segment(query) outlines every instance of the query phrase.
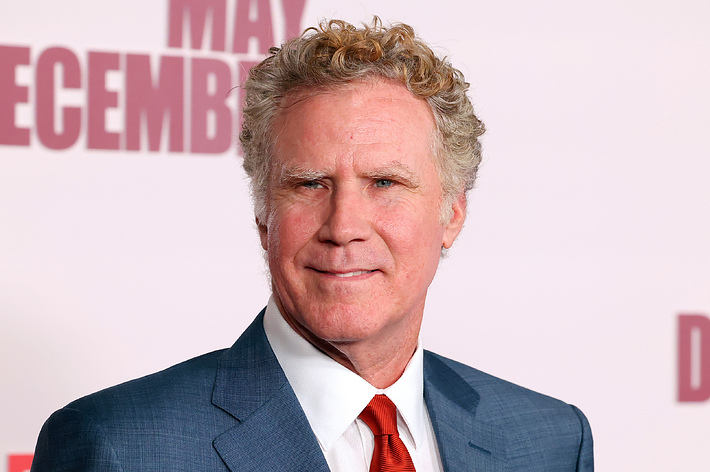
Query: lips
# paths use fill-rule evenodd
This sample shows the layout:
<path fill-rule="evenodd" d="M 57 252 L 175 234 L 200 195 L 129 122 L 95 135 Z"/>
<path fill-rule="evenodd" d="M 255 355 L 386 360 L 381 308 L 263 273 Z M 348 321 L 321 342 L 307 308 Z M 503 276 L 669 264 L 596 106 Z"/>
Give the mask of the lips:
<path fill-rule="evenodd" d="M 331 275 L 340 278 L 349 278 L 371 273 L 377 270 L 356 270 L 345 272 L 340 272 L 342 271 L 336 272 L 323 270 L 313 269 L 320 273 Z"/>
<path fill-rule="evenodd" d="M 364 270 L 360 270 L 362 271 L 356 271 L 344 273 L 331 273 L 337 277 L 345 278 L 350 277 L 358 276 L 364 274 L 374 272 L 374 270 L 368 270 L 370 271 Z"/>

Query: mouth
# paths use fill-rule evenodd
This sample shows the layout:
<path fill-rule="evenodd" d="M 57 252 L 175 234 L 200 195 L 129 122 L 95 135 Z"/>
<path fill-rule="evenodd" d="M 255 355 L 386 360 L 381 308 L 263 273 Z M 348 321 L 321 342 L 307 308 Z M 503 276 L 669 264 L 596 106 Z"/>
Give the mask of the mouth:
<path fill-rule="evenodd" d="M 376 272 L 376 270 L 358 270 L 347 272 L 335 272 L 325 271 L 313 269 L 320 273 L 337 277 L 338 278 L 346 278 L 355 277 L 371 273 Z"/>
<path fill-rule="evenodd" d="M 376 272 L 373 270 L 368 270 L 370 271 L 363 270 L 361 271 L 356 271 L 344 273 L 330 273 L 333 275 L 337 277 L 344 278 L 357 276 L 369 273 Z"/>

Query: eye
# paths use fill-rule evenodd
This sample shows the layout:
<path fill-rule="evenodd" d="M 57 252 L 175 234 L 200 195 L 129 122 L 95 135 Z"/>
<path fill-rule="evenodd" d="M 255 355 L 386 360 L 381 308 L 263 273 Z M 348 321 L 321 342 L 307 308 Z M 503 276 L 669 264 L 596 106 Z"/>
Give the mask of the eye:
<path fill-rule="evenodd" d="M 323 186 L 320 182 L 315 180 L 310 180 L 312 181 L 305 181 L 300 184 L 303 187 L 309 189 L 318 189 L 323 188 Z"/>
<path fill-rule="evenodd" d="M 378 179 L 375 183 L 375 187 L 380 188 L 386 188 L 390 187 L 394 185 L 394 181 L 389 179 Z"/>

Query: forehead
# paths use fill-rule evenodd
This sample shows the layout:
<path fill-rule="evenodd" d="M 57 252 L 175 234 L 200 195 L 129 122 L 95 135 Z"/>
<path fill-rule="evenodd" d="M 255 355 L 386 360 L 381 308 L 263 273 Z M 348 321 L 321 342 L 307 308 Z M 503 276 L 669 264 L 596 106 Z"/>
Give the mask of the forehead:
<path fill-rule="evenodd" d="M 362 159 L 371 153 L 386 152 L 396 155 L 414 154 L 431 156 L 434 130 L 434 118 L 427 102 L 414 96 L 403 85 L 387 81 L 372 80 L 348 84 L 332 89 L 312 89 L 300 90 L 287 97 L 274 119 L 275 153 L 278 161 L 288 160 L 297 148 L 307 152 L 328 147 L 328 152 L 334 155 L 340 152 L 355 154 Z"/>

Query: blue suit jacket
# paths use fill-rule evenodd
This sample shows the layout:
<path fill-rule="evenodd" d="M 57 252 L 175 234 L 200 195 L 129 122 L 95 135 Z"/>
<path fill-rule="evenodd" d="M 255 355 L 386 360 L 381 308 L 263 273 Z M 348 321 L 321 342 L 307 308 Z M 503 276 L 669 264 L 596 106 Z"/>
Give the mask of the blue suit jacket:
<path fill-rule="evenodd" d="M 206 354 L 152 375 L 116 386 L 80 399 L 53 414 L 44 425 L 39 437 L 32 467 L 32 472 L 95 471 L 299 471 L 329 471 L 327 464 L 301 407 L 270 347 L 263 331 L 263 312 L 230 349 Z M 444 468 L 448 472 L 471 471 L 593 471 L 591 430 L 585 416 L 574 407 L 496 378 L 427 351 L 424 356 L 425 399 L 435 431 Z"/>

